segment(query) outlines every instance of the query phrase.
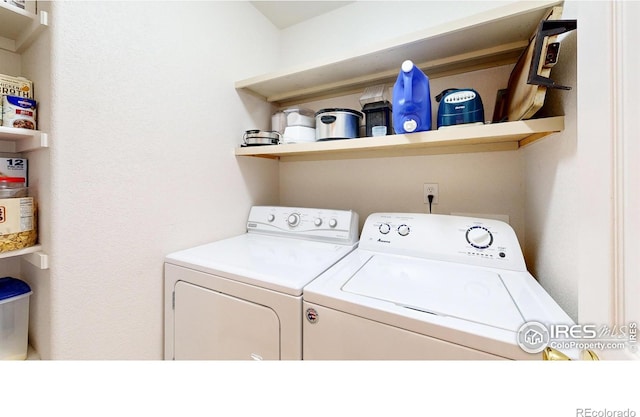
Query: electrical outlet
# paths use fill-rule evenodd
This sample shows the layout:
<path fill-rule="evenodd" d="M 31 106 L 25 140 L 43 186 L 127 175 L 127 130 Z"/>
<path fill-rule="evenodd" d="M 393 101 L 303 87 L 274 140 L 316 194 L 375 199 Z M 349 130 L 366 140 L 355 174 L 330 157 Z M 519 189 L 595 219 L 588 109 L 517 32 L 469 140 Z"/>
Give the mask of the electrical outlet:
<path fill-rule="evenodd" d="M 432 183 L 426 184 L 425 182 L 424 187 L 424 203 L 427 204 L 429 203 L 428 199 L 428 195 L 432 195 L 434 196 L 432 204 L 438 204 L 439 200 L 439 190 L 437 182 L 436 184 Z"/>

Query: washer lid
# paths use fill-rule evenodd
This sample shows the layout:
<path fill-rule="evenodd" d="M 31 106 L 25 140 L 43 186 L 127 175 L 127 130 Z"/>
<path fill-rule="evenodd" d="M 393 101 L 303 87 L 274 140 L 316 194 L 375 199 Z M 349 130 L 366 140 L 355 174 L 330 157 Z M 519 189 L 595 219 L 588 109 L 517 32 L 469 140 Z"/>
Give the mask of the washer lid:
<path fill-rule="evenodd" d="M 516 332 L 525 321 L 498 273 L 490 270 L 437 261 L 381 255 L 375 255 L 341 288 L 344 291 L 396 304 L 400 306 L 433 314 L 453 317 Z"/>

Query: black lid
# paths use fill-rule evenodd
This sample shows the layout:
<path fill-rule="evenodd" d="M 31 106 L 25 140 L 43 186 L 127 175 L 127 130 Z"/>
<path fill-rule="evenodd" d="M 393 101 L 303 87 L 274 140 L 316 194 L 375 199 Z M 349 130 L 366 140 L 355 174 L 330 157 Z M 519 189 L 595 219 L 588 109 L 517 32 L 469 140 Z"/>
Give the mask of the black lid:
<path fill-rule="evenodd" d="M 367 112 L 374 111 L 382 109 L 392 109 L 392 105 L 389 101 L 385 100 L 386 101 L 381 101 L 370 103 L 367 104 L 363 106 L 362 111 L 366 113 Z"/>
<path fill-rule="evenodd" d="M 363 117 L 362 113 L 356 110 L 344 108 L 325 108 L 327 109 L 322 109 L 316 112 L 314 116 L 317 116 L 323 113 L 334 112 L 345 112 L 354 114 L 358 116 L 359 117 Z"/>

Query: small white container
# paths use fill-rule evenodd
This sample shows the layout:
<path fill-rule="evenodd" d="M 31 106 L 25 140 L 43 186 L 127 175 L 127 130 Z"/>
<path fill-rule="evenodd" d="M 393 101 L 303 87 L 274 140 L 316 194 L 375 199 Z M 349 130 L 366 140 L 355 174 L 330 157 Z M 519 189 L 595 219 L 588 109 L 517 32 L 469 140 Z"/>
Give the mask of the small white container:
<path fill-rule="evenodd" d="M 283 136 L 283 143 L 293 143 L 312 142 L 316 142 L 316 137 L 315 128 L 304 126 L 289 126 L 285 128 Z"/>
<path fill-rule="evenodd" d="M 314 128 L 315 130 L 315 118 L 313 110 L 297 107 L 293 107 L 278 112 L 272 115 L 272 130 L 284 134 L 286 128 L 291 127 L 300 126 Z"/>
<path fill-rule="evenodd" d="M 29 297 L 32 293 L 31 289 L 27 283 L 15 278 L 6 277 L 0 279 L 0 360 L 23 360 L 27 358 L 28 348 Z"/>

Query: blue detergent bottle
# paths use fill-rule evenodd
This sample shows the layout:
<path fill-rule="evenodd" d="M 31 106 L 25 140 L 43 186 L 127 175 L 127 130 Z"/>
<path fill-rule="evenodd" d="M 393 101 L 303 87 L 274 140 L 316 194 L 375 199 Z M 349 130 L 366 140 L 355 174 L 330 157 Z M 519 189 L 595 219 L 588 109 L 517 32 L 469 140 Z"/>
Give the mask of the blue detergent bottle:
<path fill-rule="evenodd" d="M 415 66 L 411 60 L 407 60 L 402 63 L 401 70 L 394 85 L 393 92 L 393 121 L 394 129 L 397 134 L 410 133 L 430 130 L 432 125 L 431 118 L 431 102 L 429 82 L 429 78 L 419 68 Z"/>

